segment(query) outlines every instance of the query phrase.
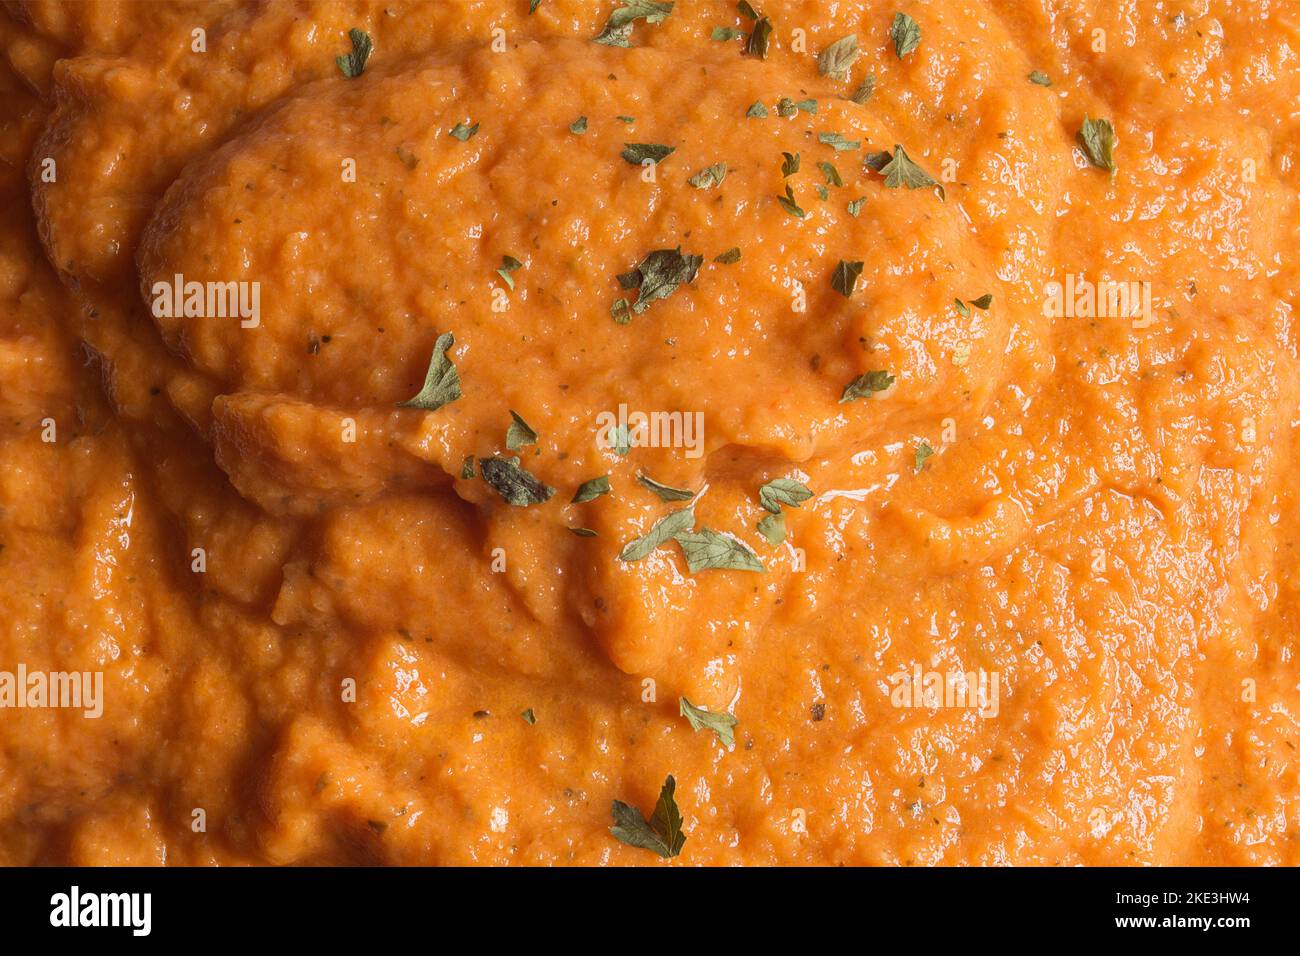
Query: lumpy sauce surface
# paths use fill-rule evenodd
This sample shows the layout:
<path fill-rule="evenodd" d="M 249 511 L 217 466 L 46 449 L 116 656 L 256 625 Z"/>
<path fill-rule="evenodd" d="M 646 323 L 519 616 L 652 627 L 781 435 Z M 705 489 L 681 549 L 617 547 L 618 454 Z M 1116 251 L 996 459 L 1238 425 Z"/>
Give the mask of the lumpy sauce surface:
<path fill-rule="evenodd" d="M 624 46 L 595 42 L 618 4 L 585 0 L 396 2 L 138 3 L 11 2 L 0 20 L 0 671 L 102 674 L 102 716 L 38 705 L 0 707 L 0 862 L 8 864 L 664 864 L 609 833 L 614 799 L 649 813 L 671 774 L 687 840 L 671 864 L 1300 864 L 1300 763 L 1296 464 L 1300 4 L 1286 2 L 1035 0 L 769 2 L 766 57 L 748 37 L 761 27 L 733 3 L 679 0 L 668 15 L 634 20 Z M 243 289 L 250 315 L 158 305 L 164 291 L 193 283 Z M 931 676 L 995 678 L 982 707 L 924 695 Z M 439 362 L 455 369 L 459 395 L 433 409 L 406 405 Z M 685 508 L 694 531 L 629 558 L 628 545 Z M 734 746 L 682 716 L 680 700 L 735 717 Z M 1114 314 L 1079 291 L 1110 281 L 1132 290 L 1141 313 Z M 374 45 L 358 76 L 339 65 L 355 29 Z M 859 53 L 840 71 L 823 51 L 851 35 Z M 580 485 L 605 475 L 610 492 L 574 503 Z M 901 13 L 920 29 L 914 49 L 892 27 Z M 773 504 L 772 486 L 811 491 Z M 637 435 L 638 414 L 669 425 Z"/>

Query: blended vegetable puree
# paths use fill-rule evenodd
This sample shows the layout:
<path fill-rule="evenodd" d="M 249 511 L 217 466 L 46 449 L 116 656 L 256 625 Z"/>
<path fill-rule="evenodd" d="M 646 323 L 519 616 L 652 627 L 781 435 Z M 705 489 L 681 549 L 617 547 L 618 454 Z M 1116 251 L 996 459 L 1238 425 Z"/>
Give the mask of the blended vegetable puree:
<path fill-rule="evenodd" d="M 0 20 L 0 864 L 846 865 L 1300 865 L 1300 502 L 1297 498 L 1300 103 L 1300 4 L 1294 0 L 676 0 L 475 0 L 245 3 L 10 0 Z"/>

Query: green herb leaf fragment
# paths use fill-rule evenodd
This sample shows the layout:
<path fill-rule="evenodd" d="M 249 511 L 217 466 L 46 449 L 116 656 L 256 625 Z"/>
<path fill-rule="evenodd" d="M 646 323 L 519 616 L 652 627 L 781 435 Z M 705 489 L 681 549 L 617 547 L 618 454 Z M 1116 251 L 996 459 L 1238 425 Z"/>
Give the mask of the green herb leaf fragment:
<path fill-rule="evenodd" d="M 734 729 L 738 722 L 734 716 L 726 712 L 713 712 L 697 707 L 684 696 L 679 699 L 679 711 L 681 716 L 685 717 L 695 733 L 703 729 L 711 730 L 728 750 L 735 746 Z"/>
<path fill-rule="evenodd" d="M 693 527 L 695 518 L 692 509 L 683 509 L 671 513 L 654 524 L 644 536 L 630 540 L 620 552 L 619 559 L 625 562 L 639 561 L 680 533 L 685 532 Z"/>
<path fill-rule="evenodd" d="M 688 184 L 697 189 L 704 189 L 711 188 L 721 185 L 727 175 L 728 169 L 726 163 L 718 163 L 707 167 L 688 179 Z"/>
<path fill-rule="evenodd" d="M 595 38 L 595 42 L 616 47 L 629 47 L 635 21 L 641 19 L 650 24 L 661 23 L 672 11 L 675 3 L 656 0 L 628 0 L 624 5 L 615 9 L 608 19 L 602 32 Z"/>
<path fill-rule="evenodd" d="M 605 475 L 585 481 L 579 486 L 570 503 L 583 503 L 593 500 L 611 492 L 609 476 Z"/>
<path fill-rule="evenodd" d="M 871 394 L 885 390 L 895 381 L 895 377 L 884 371 L 869 371 L 857 377 L 845 386 L 839 403 L 846 403 Z"/>
<path fill-rule="evenodd" d="M 656 165 L 675 151 L 675 147 L 671 147 L 659 144 L 626 143 L 621 155 L 626 162 L 633 165 L 641 165 L 647 162 Z"/>
<path fill-rule="evenodd" d="M 639 290 L 638 300 L 631 307 L 632 313 L 641 314 L 655 301 L 666 298 L 676 291 L 680 286 L 694 281 L 703 262 L 703 257 L 698 255 L 682 255 L 679 248 L 658 250 L 649 254 L 637 268 L 618 277 L 620 284 L 626 289 L 635 288 Z"/>
<path fill-rule="evenodd" d="M 777 200 L 790 215 L 802 219 L 805 215 L 805 211 L 796 203 L 791 187 L 787 184 L 785 197 L 778 196 Z"/>
<path fill-rule="evenodd" d="M 703 527 L 699 532 L 682 531 L 673 536 L 682 548 L 690 573 L 694 574 L 706 569 L 737 570 L 763 572 L 765 568 L 755 553 L 743 542 L 736 538 Z"/>
<path fill-rule="evenodd" d="M 836 267 L 832 276 L 832 287 L 847 298 L 852 296 L 858 279 L 863 271 L 864 261 L 849 261 L 841 260 Z"/>
<path fill-rule="evenodd" d="M 643 474 L 638 473 L 636 479 L 641 485 L 654 493 L 663 501 L 672 502 L 689 501 L 695 497 L 695 492 L 676 488 L 662 484 Z"/>
<path fill-rule="evenodd" d="M 369 34 L 356 28 L 351 28 L 348 33 L 352 48 L 351 54 L 336 57 L 336 62 L 343 75 L 348 78 L 357 78 L 362 74 L 373 49 L 373 42 Z"/>
<path fill-rule="evenodd" d="M 510 290 L 513 291 L 515 287 L 514 280 L 511 274 L 523 266 L 522 262 L 509 255 L 502 256 L 502 265 L 496 272 L 506 283 Z"/>
<path fill-rule="evenodd" d="M 813 492 L 800 482 L 786 478 L 778 478 L 768 482 L 759 488 L 759 500 L 762 507 L 773 514 L 780 514 L 782 506 L 797 507 L 803 502 L 813 498 Z"/>
<path fill-rule="evenodd" d="M 765 16 L 761 16 L 755 23 L 746 44 L 745 52 L 750 55 L 756 56 L 764 60 L 768 57 L 771 38 L 774 28 L 770 20 Z"/>
<path fill-rule="evenodd" d="M 518 457 L 504 458 L 479 458 L 479 469 L 483 480 L 499 494 L 502 499 L 512 506 L 523 507 L 548 501 L 555 493 L 555 489 L 544 484 L 520 466 Z"/>
<path fill-rule="evenodd" d="M 819 133 L 818 140 L 823 144 L 828 145 L 837 151 L 848 151 L 860 148 L 860 141 L 850 140 L 838 133 L 828 132 Z"/>
<path fill-rule="evenodd" d="M 893 42 L 896 54 L 900 59 L 912 52 L 918 47 L 921 39 L 921 30 L 916 21 L 908 15 L 897 12 L 890 28 L 890 37 Z"/>
<path fill-rule="evenodd" d="M 1113 125 L 1106 119 L 1091 120 L 1086 115 L 1078 138 L 1090 163 L 1113 174 L 1116 170 L 1113 154 L 1115 143 L 1115 135 Z"/>
<path fill-rule="evenodd" d="M 615 825 L 609 828 L 610 833 L 621 842 L 632 846 L 649 850 L 664 858 L 673 858 L 680 854 L 685 842 L 685 836 L 682 832 L 682 817 L 675 801 L 675 778 L 670 774 L 664 782 L 652 818 L 647 821 L 639 810 L 617 800 L 613 801 L 611 810 Z"/>
<path fill-rule="evenodd" d="M 849 35 L 834 42 L 820 53 L 818 59 L 818 67 L 820 74 L 838 80 L 847 79 L 851 67 L 860 55 L 856 35 Z"/>
<path fill-rule="evenodd" d="M 774 515 L 768 514 L 757 523 L 757 532 L 772 546 L 778 546 L 785 541 L 786 535 L 785 517 L 783 513 Z"/>
<path fill-rule="evenodd" d="M 817 165 L 825 177 L 828 184 L 841 188 L 844 184 L 840 174 L 836 167 L 831 163 L 827 161 L 818 161 Z"/>
<path fill-rule="evenodd" d="M 942 198 L 947 196 L 943 187 L 909 157 L 901 145 L 896 144 L 893 155 L 877 169 L 885 178 L 884 185 L 888 188 L 897 188 L 902 185 L 910 190 L 928 187 L 937 187 Z M 868 165 L 872 165 L 881 154 L 873 154 L 868 160 Z"/>
<path fill-rule="evenodd" d="M 860 105 L 865 104 L 870 98 L 874 92 L 876 80 L 874 74 L 868 74 L 860 85 L 850 97 L 851 101 Z"/>
<path fill-rule="evenodd" d="M 461 397 L 460 379 L 457 371 L 447 354 L 454 343 L 454 337 L 450 331 L 439 336 L 436 340 L 423 387 L 417 395 L 403 402 L 397 403 L 397 407 L 417 408 L 428 411 L 433 411 Z"/>
<path fill-rule="evenodd" d="M 510 410 L 512 422 L 508 429 L 506 439 L 507 449 L 513 451 L 537 443 L 538 435 L 516 411 Z"/>

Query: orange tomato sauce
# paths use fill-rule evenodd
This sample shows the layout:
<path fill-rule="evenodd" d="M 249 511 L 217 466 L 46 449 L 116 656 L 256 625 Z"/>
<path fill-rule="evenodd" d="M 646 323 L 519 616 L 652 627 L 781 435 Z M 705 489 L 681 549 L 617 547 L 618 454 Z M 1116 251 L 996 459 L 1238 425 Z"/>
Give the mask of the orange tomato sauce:
<path fill-rule="evenodd" d="M 1296 458 L 1300 7 L 1292 2 L 1065 0 L 795 0 L 758 6 L 773 28 L 766 57 L 712 30 L 758 28 L 734 3 L 680 0 L 662 20 L 634 20 L 626 47 L 594 42 L 618 4 L 586 0 L 393 2 L 139 3 L 11 2 L 0 19 L 0 191 L 0 672 L 101 673 L 102 716 L 54 706 L 0 707 L 0 861 L 9 864 L 664 864 L 661 856 L 610 835 L 614 799 L 650 814 L 666 776 L 673 775 L 686 843 L 670 864 L 1298 864 L 1300 818 Z M 158 305 L 174 281 L 257 286 L 255 316 Z M 441 333 L 461 394 L 437 408 L 398 407 L 421 390 Z M 932 674 L 997 677 L 983 708 L 920 693 Z M 511 457 L 552 494 L 515 506 L 482 476 Z M 1114 315 L 1055 289 L 1130 282 L 1143 312 Z M 695 533 L 628 560 L 627 544 L 686 507 Z M 675 424 L 622 448 L 602 439 L 621 410 Z M 682 717 L 680 700 L 735 716 L 734 747 Z M 1098 118 L 1114 126 L 1113 176 L 1078 133 Z M 663 249 L 691 258 L 660 298 L 647 256 Z M 759 489 L 777 478 L 798 482 L 812 497 L 764 509 Z M 360 76 L 339 67 L 355 28 L 374 42 Z M 838 74 L 818 54 L 852 34 L 860 55 Z M 920 44 L 900 55 L 890 27 L 900 12 L 920 27 Z M 936 185 L 895 183 L 899 147 Z M 628 143 L 672 147 L 656 164 L 624 159 Z M 611 492 L 571 504 L 579 485 L 603 475 Z M 667 502 L 637 475 L 695 495 Z M 729 566 L 691 569 L 719 548 Z M 847 402 L 846 385 L 883 372 Z"/>

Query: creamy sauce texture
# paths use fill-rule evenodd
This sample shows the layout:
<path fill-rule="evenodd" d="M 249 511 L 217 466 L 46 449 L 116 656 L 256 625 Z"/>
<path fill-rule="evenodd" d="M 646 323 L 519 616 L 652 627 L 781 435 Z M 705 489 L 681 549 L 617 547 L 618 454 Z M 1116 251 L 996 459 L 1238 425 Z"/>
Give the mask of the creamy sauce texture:
<path fill-rule="evenodd" d="M 0 707 L 0 862 L 7 864 L 665 864 L 610 834 L 612 800 L 650 813 L 669 774 L 687 839 L 670 864 L 1300 864 L 1300 687 L 1295 670 L 1300 509 L 1292 489 L 1300 393 L 1296 357 L 1300 4 L 1288 2 L 1077 0 L 795 0 L 759 7 L 774 28 L 766 58 L 712 31 L 756 29 L 735 3 L 679 0 L 661 21 L 635 20 L 627 48 L 593 42 L 619 4 L 586 0 L 393 2 L 9 3 L 0 19 L 0 670 L 102 674 L 102 716 L 50 706 Z M 683 507 L 714 545 L 763 569 L 690 568 L 690 537 L 627 561 L 626 545 Z M 446 332 L 461 395 L 433 410 L 409 407 Z M 927 674 L 987 677 L 988 706 L 931 706 Z M 653 301 L 646 257 L 667 249 L 691 258 L 690 278 Z M 513 455 L 543 489 L 516 506 L 483 478 Z M 735 717 L 734 748 L 680 715 L 680 698 Z M 1114 175 L 1092 162 L 1078 132 L 1099 118 L 1114 125 Z M 609 448 L 603 421 L 668 421 L 660 439 Z M 1104 314 L 1080 290 L 1123 282 L 1140 314 Z M 939 186 L 894 185 L 880 166 L 900 149 Z M 817 55 L 850 34 L 861 51 L 844 75 L 824 75 Z M 795 481 L 813 497 L 764 509 L 759 489 L 776 478 Z M 360 76 L 339 68 L 353 29 L 374 42 Z M 920 44 L 900 57 L 890 30 L 899 12 L 916 21 Z M 627 143 L 673 147 L 656 165 L 627 161 Z M 603 475 L 611 492 L 572 504 L 579 486 Z M 697 494 L 668 502 L 637 476 Z M 214 316 L 208 283 L 238 294 Z M 202 307 L 185 309 L 185 281 L 203 284 Z"/>

